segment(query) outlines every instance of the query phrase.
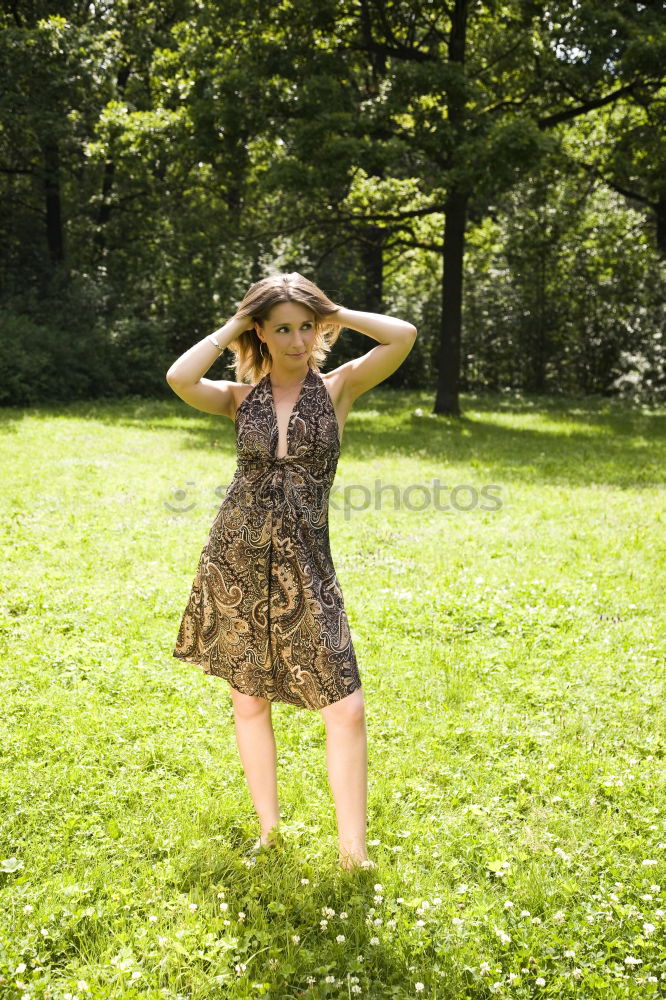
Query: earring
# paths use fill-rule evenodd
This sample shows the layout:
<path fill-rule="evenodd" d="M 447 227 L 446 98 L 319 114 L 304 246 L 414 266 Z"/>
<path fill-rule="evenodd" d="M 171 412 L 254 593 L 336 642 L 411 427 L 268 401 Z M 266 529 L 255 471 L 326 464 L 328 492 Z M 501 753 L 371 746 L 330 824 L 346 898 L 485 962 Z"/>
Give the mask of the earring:
<path fill-rule="evenodd" d="M 262 357 L 268 357 L 271 355 L 269 354 L 264 354 L 263 348 L 264 346 L 264 341 L 260 341 L 260 353 Z"/>

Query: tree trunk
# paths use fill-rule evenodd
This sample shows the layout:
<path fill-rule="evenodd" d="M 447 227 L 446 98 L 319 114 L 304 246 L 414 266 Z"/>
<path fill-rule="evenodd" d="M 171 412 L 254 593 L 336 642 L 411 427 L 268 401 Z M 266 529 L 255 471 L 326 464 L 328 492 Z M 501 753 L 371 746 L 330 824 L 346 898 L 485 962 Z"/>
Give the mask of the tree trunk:
<path fill-rule="evenodd" d="M 464 243 L 468 196 L 467 192 L 453 191 L 447 200 L 445 213 L 440 348 L 438 360 L 438 378 L 437 393 L 433 412 L 459 416 L 459 384 L 461 365 L 461 337 Z"/>
<path fill-rule="evenodd" d="M 365 309 L 370 312 L 382 313 L 383 309 L 383 249 L 384 235 L 382 230 L 372 226 L 368 226 L 361 231 L 361 253 L 365 283 Z"/>
<path fill-rule="evenodd" d="M 94 242 L 100 253 L 104 252 L 106 245 L 106 234 L 105 230 L 112 211 L 111 198 L 116 167 L 114 160 L 105 160 L 102 184 L 101 202 L 98 211 L 96 223 L 97 227 L 94 237 Z M 123 99 L 131 69 L 130 63 L 126 63 L 119 69 L 116 79 L 116 94 Z"/>
<path fill-rule="evenodd" d="M 64 259 L 64 244 L 61 213 L 60 168 L 59 149 L 56 141 L 52 139 L 46 139 L 43 149 L 44 167 L 44 185 L 46 216 L 46 236 L 49 255 L 52 265 L 60 264 Z"/>
<path fill-rule="evenodd" d="M 459 385 L 461 364 L 462 293 L 465 228 L 469 192 L 458 186 L 451 189 L 446 200 L 443 258 L 441 334 L 438 368 L 438 381 L 434 412 L 459 416 Z M 451 27 L 448 46 L 448 58 L 450 63 L 463 69 L 465 57 L 467 20 L 469 0 L 454 0 L 451 11 Z M 448 116 L 453 135 L 464 133 L 465 97 L 462 87 L 454 80 L 447 94 Z"/>
<path fill-rule="evenodd" d="M 656 220 L 656 244 L 658 251 L 662 257 L 666 255 L 666 195 L 660 197 L 655 206 Z"/>

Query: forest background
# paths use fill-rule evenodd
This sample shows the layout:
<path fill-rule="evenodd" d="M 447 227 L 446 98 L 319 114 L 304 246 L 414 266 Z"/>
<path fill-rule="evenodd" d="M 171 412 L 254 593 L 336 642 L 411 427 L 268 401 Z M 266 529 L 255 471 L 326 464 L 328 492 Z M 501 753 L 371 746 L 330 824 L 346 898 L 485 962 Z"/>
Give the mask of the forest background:
<path fill-rule="evenodd" d="M 346 307 L 395 314 L 419 327 L 418 343 L 387 385 L 433 389 L 436 412 L 460 413 L 459 392 L 618 394 L 651 406 L 666 398 L 666 365 L 663 338 L 666 232 L 666 155 L 664 85 L 666 38 L 662 3 L 619 0 L 473 2 L 469 0 L 285 0 L 267 5 L 256 0 L 119 0 L 96 3 L 15 0 L 0 15 L 0 404 L 17 406 L 52 400 L 123 397 L 171 397 L 164 373 L 176 357 L 231 316 L 249 284 L 273 270 L 300 270 Z M 337 365 L 373 346 L 350 330 L 335 345 L 331 360 Z M 210 377 L 233 378 L 229 352 L 209 371 Z"/>

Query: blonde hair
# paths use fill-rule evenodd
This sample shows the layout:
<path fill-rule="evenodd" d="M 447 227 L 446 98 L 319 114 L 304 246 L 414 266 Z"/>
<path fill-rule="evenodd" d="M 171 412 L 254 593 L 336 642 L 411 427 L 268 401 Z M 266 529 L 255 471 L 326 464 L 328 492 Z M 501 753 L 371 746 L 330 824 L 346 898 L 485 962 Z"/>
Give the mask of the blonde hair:
<path fill-rule="evenodd" d="M 273 307 L 284 302 L 296 302 L 310 309 L 315 315 L 315 336 L 311 355 L 308 361 L 309 367 L 319 369 L 343 328 L 343 324 L 326 321 L 326 317 L 340 308 L 316 285 L 297 271 L 286 274 L 277 274 L 266 277 L 251 285 L 237 309 L 233 319 L 247 317 L 252 324 L 227 346 L 236 355 L 231 367 L 235 369 L 236 381 L 256 384 L 272 367 L 272 360 L 269 355 L 265 343 L 260 340 L 254 328 L 255 321 L 262 329 Z"/>

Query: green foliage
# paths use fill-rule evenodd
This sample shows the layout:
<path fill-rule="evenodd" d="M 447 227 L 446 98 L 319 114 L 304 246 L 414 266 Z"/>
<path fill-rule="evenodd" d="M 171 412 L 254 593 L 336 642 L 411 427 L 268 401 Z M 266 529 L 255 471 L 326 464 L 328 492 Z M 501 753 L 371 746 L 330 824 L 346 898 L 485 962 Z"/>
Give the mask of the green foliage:
<path fill-rule="evenodd" d="M 661 330 L 664 318 L 664 265 L 654 253 L 637 213 L 626 206 L 618 195 L 593 185 L 587 177 L 571 178 L 552 168 L 538 180 L 520 184 L 495 207 L 494 220 L 487 219 L 470 233 L 468 243 L 464 337 L 464 385 L 470 389 L 516 387 L 528 391 L 570 392 L 581 386 L 586 392 L 606 394 L 620 390 L 627 398 L 654 403 L 666 397 L 665 358 Z"/>
<path fill-rule="evenodd" d="M 6 209 L 0 219 L 0 307 L 4 311 L 3 400 L 37 400 L 45 390 L 76 398 L 83 393 L 162 393 L 162 374 L 177 355 L 227 318 L 250 283 L 272 267 L 303 270 L 351 307 L 381 311 L 396 303 L 421 320 L 419 346 L 389 384 L 433 384 L 440 374 L 442 247 L 447 197 L 455 190 L 470 198 L 469 252 L 473 255 L 486 220 L 496 239 L 491 283 L 471 257 L 467 262 L 464 338 L 475 361 L 464 370 L 465 385 L 553 385 L 556 369 L 567 385 L 594 392 L 634 385 L 640 369 L 644 399 L 659 393 L 660 375 L 661 274 L 648 244 L 664 254 L 663 38 L 653 6 L 593 0 L 544 6 L 517 0 L 468 7 L 465 62 L 451 59 L 451 14 L 426 2 L 352 5 L 284 0 L 267 14 L 256 2 L 122 1 L 100 7 L 18 3 L 0 15 L 0 194 Z M 581 168 L 598 187 L 604 210 L 595 225 L 560 203 L 557 188 L 540 182 L 555 155 L 564 184 L 581 185 Z M 36 373 L 31 387 L 23 352 L 33 329 L 51 360 L 58 344 L 74 344 L 56 379 Z M 532 221 L 519 236 L 514 213 L 533 184 L 532 208 L 544 220 L 561 211 L 566 239 Z M 649 280 L 611 247 L 631 218 L 629 245 L 639 244 Z M 613 290 L 602 316 L 582 320 L 595 282 Z M 538 306 L 525 278 L 536 260 L 551 271 Z M 332 362 L 368 349 L 356 336 L 341 340 Z M 571 275 L 560 258 L 565 251 L 576 265 Z M 88 310 L 88 294 L 97 300 L 93 317 Z"/>

